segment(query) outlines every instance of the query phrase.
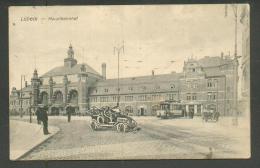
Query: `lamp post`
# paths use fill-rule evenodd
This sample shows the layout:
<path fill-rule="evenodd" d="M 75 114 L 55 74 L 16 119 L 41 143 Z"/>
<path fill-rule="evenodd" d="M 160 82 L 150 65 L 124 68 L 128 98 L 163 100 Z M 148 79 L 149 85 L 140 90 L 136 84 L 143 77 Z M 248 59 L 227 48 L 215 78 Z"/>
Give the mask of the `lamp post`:
<path fill-rule="evenodd" d="M 20 116 L 22 119 L 23 115 L 23 106 L 22 108 L 23 104 L 23 92 L 21 91 L 23 90 L 22 86 L 23 88 L 22 83 L 22 81 L 23 77 L 25 82 L 25 75 L 21 75 L 21 85 L 20 98 Z"/>
<path fill-rule="evenodd" d="M 119 108 L 119 98 L 120 100 L 119 94 L 119 90 L 120 92 L 119 87 L 119 59 L 121 51 L 124 53 L 124 42 L 123 40 L 123 45 L 119 47 L 114 47 L 114 55 L 116 51 L 117 52 L 118 60 L 118 74 L 117 89 L 117 105 Z"/>
<path fill-rule="evenodd" d="M 236 5 L 232 5 L 232 7 L 234 14 L 235 20 L 234 18 L 235 24 L 235 38 L 234 47 L 234 51 L 233 68 L 234 66 L 233 72 L 234 84 L 234 88 L 233 101 L 234 99 L 233 106 L 233 116 L 234 116 L 232 124 L 236 126 L 238 125 L 238 117 L 237 102 L 238 96 L 237 92 L 238 76 L 238 64 L 239 66 L 238 58 L 242 57 L 240 56 L 238 56 L 237 53 L 237 24 L 238 10 L 238 6 Z"/>

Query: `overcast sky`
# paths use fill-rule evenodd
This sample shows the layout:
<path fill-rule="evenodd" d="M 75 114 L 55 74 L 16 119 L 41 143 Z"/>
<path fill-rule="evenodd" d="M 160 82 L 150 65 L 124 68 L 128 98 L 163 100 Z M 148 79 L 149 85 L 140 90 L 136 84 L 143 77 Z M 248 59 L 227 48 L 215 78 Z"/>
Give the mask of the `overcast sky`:
<path fill-rule="evenodd" d="M 153 68 L 156 74 L 168 73 L 172 71 L 181 72 L 184 60 L 192 55 L 198 58 L 206 56 L 219 56 L 221 52 L 234 54 L 234 16 L 231 7 L 228 8 L 228 17 L 225 17 L 225 5 L 157 5 L 133 6 L 109 6 L 67 7 L 12 7 L 10 10 L 9 22 L 10 74 L 10 87 L 15 87 L 20 88 L 20 78 L 21 74 L 25 74 L 28 81 L 31 79 L 34 68 L 37 68 L 39 75 L 43 74 L 54 67 L 63 65 L 63 61 L 67 56 L 67 49 L 71 42 L 75 52 L 75 57 L 79 63 L 85 62 L 99 72 L 101 72 L 101 65 L 103 62 L 107 63 L 107 78 L 117 78 L 117 57 L 113 51 L 115 46 L 120 46 L 124 40 L 125 49 L 125 53 L 120 56 L 120 76 L 123 77 L 147 75 L 151 74 Z M 50 21 L 47 17 L 76 17 L 76 20 Z M 238 54 L 241 55 L 241 24 L 238 23 L 239 28 L 238 33 Z M 38 21 L 21 21 L 21 17 L 38 17 Z M 46 18 L 44 21 L 40 18 Z M 177 61 L 172 64 L 171 61 Z"/>

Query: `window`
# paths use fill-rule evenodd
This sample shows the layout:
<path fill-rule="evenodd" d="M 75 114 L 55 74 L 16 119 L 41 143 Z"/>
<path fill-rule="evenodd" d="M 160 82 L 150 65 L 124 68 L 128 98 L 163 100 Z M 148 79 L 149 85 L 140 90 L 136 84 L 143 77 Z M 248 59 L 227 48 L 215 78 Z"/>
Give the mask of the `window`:
<path fill-rule="evenodd" d="M 171 100 L 175 100 L 175 98 L 176 94 L 168 94 L 168 99 Z"/>
<path fill-rule="evenodd" d="M 147 96 L 145 95 L 139 95 L 138 98 L 139 101 L 146 101 L 147 100 Z"/>
<path fill-rule="evenodd" d="M 187 100 L 191 100 L 191 94 L 189 92 L 187 95 Z"/>
<path fill-rule="evenodd" d="M 108 102 L 109 101 L 109 97 L 100 97 L 100 102 Z"/>
<path fill-rule="evenodd" d="M 217 98 L 217 93 L 215 92 L 208 92 L 208 97 L 207 95 L 208 99 L 209 100 L 216 100 Z"/>
<path fill-rule="evenodd" d="M 133 91 L 133 87 L 128 87 L 129 92 L 130 91 Z"/>
<path fill-rule="evenodd" d="M 116 102 L 117 100 L 117 96 L 113 96 L 112 99 L 113 102 Z"/>
<path fill-rule="evenodd" d="M 133 96 L 125 96 L 125 101 L 133 101 Z"/>
<path fill-rule="evenodd" d="M 211 88 L 212 86 L 213 88 L 217 87 L 218 80 L 217 79 L 211 80 L 213 79 L 208 79 L 207 83 L 207 87 Z"/>
<path fill-rule="evenodd" d="M 105 92 L 109 92 L 108 91 L 107 87 L 106 89 L 104 89 Z"/>
<path fill-rule="evenodd" d="M 89 100 L 91 100 L 91 102 L 97 102 L 97 97 L 93 97 Z"/>
<path fill-rule="evenodd" d="M 187 88 L 191 88 L 191 83 L 192 82 L 188 81 L 186 83 Z"/>
<path fill-rule="evenodd" d="M 197 98 L 196 94 L 193 94 L 192 96 L 192 100 L 197 100 Z"/>
<path fill-rule="evenodd" d="M 212 81 L 210 80 L 208 80 L 207 86 L 210 87 L 212 87 Z"/>

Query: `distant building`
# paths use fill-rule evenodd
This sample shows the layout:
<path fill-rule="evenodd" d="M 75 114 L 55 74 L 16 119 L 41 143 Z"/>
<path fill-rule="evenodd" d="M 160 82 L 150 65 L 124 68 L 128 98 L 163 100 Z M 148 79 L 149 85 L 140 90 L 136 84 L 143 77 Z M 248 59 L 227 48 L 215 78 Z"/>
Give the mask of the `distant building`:
<path fill-rule="evenodd" d="M 234 81 L 234 70 L 236 65 L 232 59 L 224 55 L 213 57 L 205 57 L 201 59 L 195 59 L 191 58 L 184 62 L 183 72 L 157 75 L 152 71 L 151 75 L 125 78 L 120 78 L 119 89 L 117 85 L 117 79 L 106 79 L 106 64 L 101 64 L 102 72 L 102 76 L 87 64 L 78 64 L 74 56 L 74 52 L 71 45 L 68 50 L 67 58 L 64 59 L 64 65 L 53 69 L 39 77 L 35 69 L 30 85 L 23 89 L 21 93 L 25 92 L 29 94 L 23 95 L 24 99 L 30 100 L 33 107 L 39 104 L 44 104 L 49 107 L 49 114 L 66 114 L 66 108 L 69 106 L 74 107 L 76 113 L 81 114 L 85 113 L 90 107 L 95 106 L 99 107 L 106 106 L 116 106 L 118 97 L 118 88 L 119 92 L 120 108 L 126 113 L 134 115 L 155 115 L 161 101 L 168 100 L 176 100 L 182 102 L 186 111 L 194 111 L 195 114 L 200 115 L 204 106 L 208 104 L 214 105 L 217 110 L 223 115 L 231 115 L 234 101 L 234 85 L 238 84 Z M 10 97 L 10 111 L 18 111 L 21 106 L 17 106 L 15 102 L 19 102 L 19 96 L 21 92 L 13 88 Z M 23 107 L 29 108 L 24 103 Z"/>

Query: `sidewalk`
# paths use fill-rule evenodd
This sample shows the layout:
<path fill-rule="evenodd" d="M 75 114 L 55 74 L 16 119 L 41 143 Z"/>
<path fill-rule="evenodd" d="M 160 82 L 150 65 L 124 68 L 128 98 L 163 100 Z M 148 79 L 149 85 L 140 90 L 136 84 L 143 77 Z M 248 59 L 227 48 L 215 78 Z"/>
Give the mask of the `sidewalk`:
<path fill-rule="evenodd" d="M 10 120 L 10 160 L 14 160 L 18 159 L 25 154 L 31 150 L 35 147 L 42 143 L 49 138 L 54 135 L 59 131 L 58 127 L 49 126 L 49 132 L 52 134 L 47 135 L 43 135 L 43 130 L 42 125 L 38 125 L 33 123 L 26 122 L 14 120 Z"/>

